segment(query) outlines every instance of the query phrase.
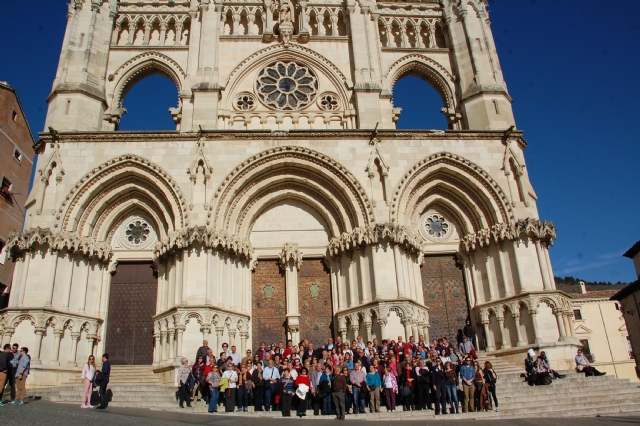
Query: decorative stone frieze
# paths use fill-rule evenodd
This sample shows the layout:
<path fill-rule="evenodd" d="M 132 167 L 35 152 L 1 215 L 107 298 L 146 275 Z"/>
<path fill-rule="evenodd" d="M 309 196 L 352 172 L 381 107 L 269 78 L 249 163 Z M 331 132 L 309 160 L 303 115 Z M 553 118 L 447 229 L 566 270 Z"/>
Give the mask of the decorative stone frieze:
<path fill-rule="evenodd" d="M 499 244 L 504 241 L 511 241 L 519 239 L 529 239 L 542 242 L 547 246 L 552 246 L 557 231 L 552 222 L 542 222 L 536 218 L 519 219 L 512 224 L 499 223 L 494 225 L 489 228 L 482 229 L 476 232 L 465 235 L 461 240 L 461 249 L 467 253 L 473 251 L 477 248 L 489 246 L 492 243 Z"/>
<path fill-rule="evenodd" d="M 37 227 L 20 233 L 10 233 L 7 243 L 7 247 L 14 258 L 25 252 L 32 251 L 36 245 L 48 245 L 50 250 L 56 251 L 67 250 L 83 254 L 89 258 L 96 258 L 102 261 L 108 261 L 112 255 L 112 250 L 110 244 L 98 241 L 92 238 L 79 236 L 75 233 L 71 232 L 54 232 L 50 229 Z"/>
<path fill-rule="evenodd" d="M 392 244 L 400 246 L 406 251 L 417 254 L 421 254 L 423 250 L 422 241 L 414 236 L 408 228 L 404 226 L 398 226 L 392 223 L 379 223 L 357 228 L 348 233 L 344 233 L 339 237 L 332 238 L 327 247 L 330 256 L 337 256 L 345 252 L 353 250 L 354 247 L 362 245 L 379 244 Z"/>
<path fill-rule="evenodd" d="M 168 252 L 186 249 L 197 243 L 205 247 L 224 252 L 242 259 L 246 261 L 250 261 L 253 254 L 253 249 L 249 240 L 242 240 L 235 236 L 229 235 L 225 232 L 216 232 L 211 229 L 204 226 L 197 226 L 170 233 L 168 237 L 162 241 L 156 243 L 154 250 L 156 257 L 160 257 L 165 256 Z"/>

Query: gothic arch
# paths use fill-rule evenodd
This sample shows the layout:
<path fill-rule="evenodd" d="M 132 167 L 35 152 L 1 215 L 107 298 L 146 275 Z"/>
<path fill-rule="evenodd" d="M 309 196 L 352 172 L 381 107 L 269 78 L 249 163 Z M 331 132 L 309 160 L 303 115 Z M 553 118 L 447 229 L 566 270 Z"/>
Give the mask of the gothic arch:
<path fill-rule="evenodd" d="M 329 79 L 333 86 L 332 90 L 337 91 L 347 106 L 351 97 L 348 89 L 352 87 L 352 83 L 330 60 L 311 49 L 297 44 L 292 44 L 286 48 L 279 44 L 274 44 L 252 54 L 235 67 L 223 85 L 225 89 L 223 93 L 221 103 L 223 109 L 233 110 L 231 103 L 238 91 L 239 84 L 244 80 L 245 76 L 255 70 L 263 67 L 274 60 L 294 60 L 307 65 L 314 69 L 317 73 L 322 73 Z M 326 88 L 320 88 L 319 92 L 323 92 L 332 89 Z"/>
<path fill-rule="evenodd" d="M 173 81 L 177 88 L 176 97 L 184 86 L 184 81 L 186 74 L 180 65 L 174 60 L 166 55 L 156 51 L 149 51 L 136 56 L 132 58 L 119 67 L 114 73 L 108 76 L 109 83 L 115 81 L 111 88 L 109 95 L 111 112 L 115 113 L 117 109 L 122 108 L 122 102 L 128 90 L 141 80 L 151 75 L 158 73 L 168 78 Z"/>
<path fill-rule="evenodd" d="M 188 212 L 186 206 L 186 201 L 177 184 L 166 171 L 156 164 L 134 154 L 126 154 L 110 160 L 94 168 L 78 181 L 62 203 L 55 227 L 62 231 L 76 232 L 81 236 L 92 236 L 102 239 L 122 212 L 136 205 L 146 211 L 158 220 L 157 225 L 167 233 L 188 225 Z"/>
<path fill-rule="evenodd" d="M 455 112 L 456 108 L 455 81 L 455 77 L 439 63 L 432 59 L 420 54 L 411 54 L 401 58 L 392 64 L 386 72 L 389 92 L 392 92 L 395 85 L 398 80 L 408 75 L 414 75 L 428 82 L 438 93 L 442 99 L 445 108 L 450 112 Z"/>
<path fill-rule="evenodd" d="M 464 158 L 447 152 L 440 152 L 420 161 L 411 168 L 399 182 L 392 198 L 391 209 L 391 220 L 398 225 L 409 225 L 415 222 L 415 217 L 427 207 L 427 203 L 439 200 L 455 211 L 462 224 L 475 230 L 479 227 L 486 228 L 498 223 L 511 223 L 515 221 L 514 214 L 506 196 L 497 183 L 479 166 Z"/>
<path fill-rule="evenodd" d="M 245 217 L 253 218 L 259 211 L 256 201 L 267 198 L 276 199 L 286 194 L 300 199 L 309 204 L 328 219 L 327 224 L 332 224 L 333 229 L 342 233 L 374 222 L 373 208 L 363 188 L 354 175 L 334 160 L 316 151 L 296 146 L 284 146 L 267 150 L 253 156 L 238 166 L 226 177 L 213 196 L 207 224 L 212 226 L 215 231 L 241 232 L 240 238 L 246 238 L 252 220 L 245 221 Z"/>

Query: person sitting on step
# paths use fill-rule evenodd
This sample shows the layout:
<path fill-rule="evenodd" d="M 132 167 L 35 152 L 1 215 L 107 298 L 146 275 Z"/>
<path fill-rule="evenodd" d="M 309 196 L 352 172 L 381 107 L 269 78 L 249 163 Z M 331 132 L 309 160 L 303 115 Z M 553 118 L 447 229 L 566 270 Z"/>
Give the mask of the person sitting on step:
<path fill-rule="evenodd" d="M 576 366 L 576 370 L 579 372 L 584 372 L 586 377 L 593 376 L 603 376 L 607 374 L 606 372 L 600 372 L 595 368 L 591 366 L 588 360 L 584 355 L 582 349 L 578 349 L 577 354 L 575 358 Z"/>

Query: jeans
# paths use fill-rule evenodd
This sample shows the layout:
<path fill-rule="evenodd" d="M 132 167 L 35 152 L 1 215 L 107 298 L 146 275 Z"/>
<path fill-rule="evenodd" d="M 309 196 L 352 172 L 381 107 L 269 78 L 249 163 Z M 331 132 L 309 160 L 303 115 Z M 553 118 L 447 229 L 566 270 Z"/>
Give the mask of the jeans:
<path fill-rule="evenodd" d="M 99 387 L 99 393 L 102 407 L 107 407 L 108 405 L 107 387 L 108 383 L 108 378 L 107 380 L 102 382 Z"/>
<path fill-rule="evenodd" d="M 459 405 L 459 403 L 457 393 L 457 385 L 453 384 L 451 385 L 446 385 L 446 390 L 450 404 L 451 409 L 453 409 L 454 407 L 454 403 L 455 401 L 455 410 L 458 411 Z"/>
<path fill-rule="evenodd" d="M 261 411 L 263 410 L 264 388 L 262 387 L 257 387 L 253 389 L 254 401 L 254 411 Z"/>
<path fill-rule="evenodd" d="M 324 415 L 330 415 L 332 411 L 332 407 L 331 400 L 332 399 L 331 394 L 326 395 L 322 400 L 322 411 Z"/>
<path fill-rule="evenodd" d="M 284 391 L 281 397 L 282 409 L 282 416 L 285 417 L 290 417 L 291 413 L 291 408 L 293 395 L 289 393 L 284 393 Z"/>
<path fill-rule="evenodd" d="M 239 408 L 248 409 L 248 397 L 249 393 L 247 388 L 243 386 L 243 387 L 237 389 L 237 407 Z"/>
<path fill-rule="evenodd" d="M 354 409 L 353 413 L 357 415 L 358 412 L 363 413 L 365 412 L 365 406 L 364 399 L 361 398 L 361 388 L 356 386 L 353 386 L 353 403 Z"/>
<path fill-rule="evenodd" d="M 179 397 L 180 407 L 183 407 L 185 401 L 187 404 L 187 406 L 190 406 L 191 399 L 190 398 L 190 393 L 189 391 L 186 383 L 180 383 L 179 393 Z"/>
<path fill-rule="evenodd" d="M 264 399 L 265 410 L 269 412 L 272 401 L 272 396 L 275 392 L 275 384 L 271 382 L 270 382 L 266 385 L 264 393 L 265 401 Z"/>
<path fill-rule="evenodd" d="M 421 410 L 425 408 L 425 406 L 431 409 L 430 389 L 429 391 L 430 383 L 417 383 L 415 387 L 414 394 L 415 392 L 414 399 L 414 403 L 417 410 Z"/>
<path fill-rule="evenodd" d="M 217 412 L 218 410 L 219 388 L 220 387 L 210 387 L 210 394 L 208 410 L 210 413 L 213 412 Z"/>

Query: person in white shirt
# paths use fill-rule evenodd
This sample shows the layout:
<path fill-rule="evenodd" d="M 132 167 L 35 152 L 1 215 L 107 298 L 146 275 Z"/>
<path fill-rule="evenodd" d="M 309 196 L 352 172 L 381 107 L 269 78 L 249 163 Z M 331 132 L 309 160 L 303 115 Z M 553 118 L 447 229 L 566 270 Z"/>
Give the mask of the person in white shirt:
<path fill-rule="evenodd" d="M 95 363 L 95 359 L 93 355 L 88 357 L 88 362 L 84 366 L 81 375 L 83 381 L 84 387 L 82 398 L 81 408 L 95 408 L 90 405 L 90 400 L 92 388 L 92 382 L 94 378 L 96 370 Z"/>
<path fill-rule="evenodd" d="M 232 364 L 232 360 L 228 359 L 227 368 L 221 377 L 228 379 L 229 385 L 226 391 L 225 412 L 234 412 L 235 403 L 237 387 L 238 375 L 235 369 Z"/>
<path fill-rule="evenodd" d="M 356 342 L 357 347 L 358 347 L 364 350 L 366 348 L 366 344 L 363 342 L 362 337 L 363 336 L 357 336 L 357 344 Z"/>
<path fill-rule="evenodd" d="M 237 366 L 241 363 L 242 358 L 240 354 L 236 352 L 236 347 L 235 345 L 231 347 L 231 353 L 227 355 L 232 359 L 234 365 Z"/>

